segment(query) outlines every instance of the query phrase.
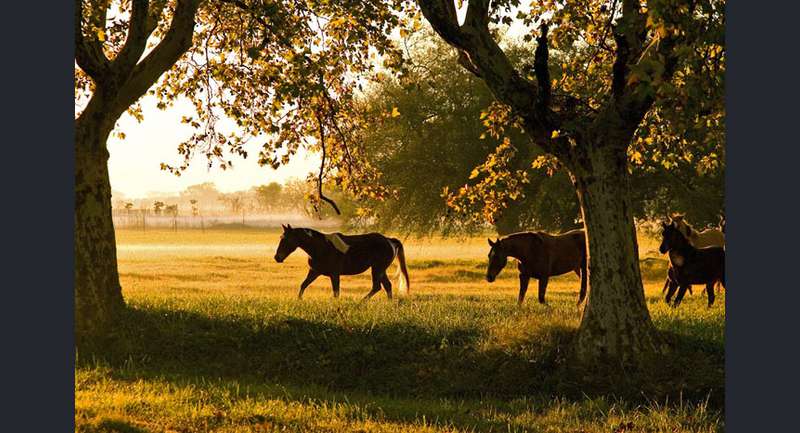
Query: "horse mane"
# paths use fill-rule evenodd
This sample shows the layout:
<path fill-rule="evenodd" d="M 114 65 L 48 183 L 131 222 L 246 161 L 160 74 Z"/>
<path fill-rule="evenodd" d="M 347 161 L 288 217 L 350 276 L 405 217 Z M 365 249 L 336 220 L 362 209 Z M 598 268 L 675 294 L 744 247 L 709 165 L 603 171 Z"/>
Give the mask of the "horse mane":
<path fill-rule="evenodd" d="M 697 230 L 686 221 L 684 214 L 672 214 L 674 215 L 670 218 L 671 222 L 675 224 L 675 226 L 681 234 L 688 238 L 692 235 L 693 232 L 697 233 Z"/>

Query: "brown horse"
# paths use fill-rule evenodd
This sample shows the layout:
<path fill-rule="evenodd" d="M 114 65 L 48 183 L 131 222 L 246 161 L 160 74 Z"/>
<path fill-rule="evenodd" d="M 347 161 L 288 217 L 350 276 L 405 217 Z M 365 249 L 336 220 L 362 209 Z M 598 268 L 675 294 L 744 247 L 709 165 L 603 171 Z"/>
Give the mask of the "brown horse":
<path fill-rule="evenodd" d="M 677 224 L 673 220 L 670 224 L 662 223 L 662 242 L 658 250 L 663 254 L 670 252 L 671 267 L 668 279 L 675 281 L 670 284 L 666 298 L 667 304 L 675 293 L 676 289 L 680 289 L 677 294 L 673 306 L 677 307 L 688 289 L 694 284 L 705 284 L 708 297 L 708 307 L 712 306 L 715 299 L 714 286 L 718 281 L 725 287 L 725 248 L 717 246 L 701 248 L 695 248 L 680 230 Z M 680 263 L 673 262 L 673 256 L 681 258 Z"/>
<path fill-rule="evenodd" d="M 308 263 L 310 268 L 305 279 L 301 284 L 298 296 L 301 300 L 306 288 L 321 274 L 330 278 L 334 297 L 338 299 L 340 288 L 340 276 L 360 274 L 371 268 L 372 280 L 372 289 L 363 299 L 368 299 L 380 291 L 382 285 L 389 299 L 392 299 L 392 285 L 386 273 L 388 268 L 396 257 L 400 260 L 398 273 L 403 272 L 399 284 L 401 290 L 408 287 L 408 278 L 403 245 L 398 239 L 389 238 L 377 233 L 371 233 L 359 235 L 325 234 L 306 228 L 294 228 L 287 225 L 282 226 L 284 230 L 274 258 L 279 264 L 299 247 L 309 255 Z"/>
<path fill-rule="evenodd" d="M 518 303 L 521 304 L 524 300 L 530 278 L 537 278 L 539 284 L 538 299 L 540 303 L 545 303 L 545 294 L 549 277 L 565 274 L 574 271 L 581 279 L 581 284 L 578 305 L 582 302 L 586 296 L 587 282 L 587 259 L 585 241 L 585 234 L 583 230 L 573 230 L 560 235 L 552 235 L 542 232 L 524 232 L 513 234 L 495 241 L 488 240 L 491 249 L 488 256 L 489 260 L 486 279 L 491 283 L 505 266 L 507 262 L 507 257 L 512 257 L 519 260 L 519 275 L 520 285 Z"/>
<path fill-rule="evenodd" d="M 675 214 L 670 218 L 669 223 L 674 225 L 695 248 L 702 248 L 712 246 L 725 247 L 725 241 L 724 230 L 725 228 L 725 221 L 724 217 L 720 216 L 719 229 L 711 228 L 702 231 L 698 231 L 687 222 L 684 215 L 680 214 Z M 677 251 L 673 250 L 669 252 L 670 266 L 668 270 L 668 275 L 662 290 L 662 294 L 666 293 L 670 290 L 674 291 L 678 284 L 673 277 L 674 272 L 671 266 L 682 266 L 683 258 Z M 690 285 L 688 289 L 690 294 L 693 292 Z"/>
<path fill-rule="evenodd" d="M 677 214 L 672 217 L 670 222 L 675 224 L 676 228 L 684 235 L 695 248 L 702 248 L 712 246 L 725 247 L 724 224 L 724 218 L 721 222 L 721 228 L 710 228 L 700 231 L 691 226 L 686 220 L 683 214 Z"/>

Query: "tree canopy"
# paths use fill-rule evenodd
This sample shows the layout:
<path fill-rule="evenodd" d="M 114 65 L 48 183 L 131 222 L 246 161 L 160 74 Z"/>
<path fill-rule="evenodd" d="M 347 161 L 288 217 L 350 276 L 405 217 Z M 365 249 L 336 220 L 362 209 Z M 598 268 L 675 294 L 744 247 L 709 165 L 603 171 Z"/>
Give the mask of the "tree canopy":
<path fill-rule="evenodd" d="M 362 203 L 363 212 L 381 229 L 390 228 L 424 234 L 435 232 L 449 233 L 495 225 L 500 233 L 526 229 L 564 230 L 575 227 L 580 215 L 577 198 L 565 169 L 526 137 L 505 106 L 494 102 L 494 97 L 482 81 L 463 68 L 453 69 L 458 54 L 424 27 L 405 37 L 403 45 L 407 72 L 401 78 L 389 77 L 372 82 L 361 105 L 371 127 L 365 128 L 356 145 L 366 149 L 361 153 L 380 173 L 376 180 L 393 193 L 384 199 Z M 683 212 L 700 225 L 717 223 L 723 196 L 724 143 L 722 79 L 723 65 L 720 69 L 707 71 L 703 80 L 659 103 L 646 118 L 628 152 L 631 171 L 631 187 L 635 218 L 656 220 L 671 212 Z M 533 63 L 534 50 L 522 40 L 503 38 L 511 62 L 523 67 Z M 555 60 L 552 76 L 560 80 L 563 51 L 550 54 Z"/>

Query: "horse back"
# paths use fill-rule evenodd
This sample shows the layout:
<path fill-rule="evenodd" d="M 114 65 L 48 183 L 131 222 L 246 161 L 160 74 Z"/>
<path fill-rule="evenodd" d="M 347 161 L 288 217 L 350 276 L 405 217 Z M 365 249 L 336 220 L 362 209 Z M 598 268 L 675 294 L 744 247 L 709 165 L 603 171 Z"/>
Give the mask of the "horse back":
<path fill-rule="evenodd" d="M 551 267 L 550 271 L 551 275 L 559 275 L 570 272 L 583 267 L 586 255 L 585 250 L 585 232 L 581 228 L 557 235 L 551 235 L 551 241 L 549 242 Z"/>
<path fill-rule="evenodd" d="M 529 246 L 529 254 L 522 263 L 530 273 L 537 278 L 564 274 L 580 268 L 585 261 L 585 235 L 583 230 L 578 229 L 561 234 L 553 235 L 543 232 L 529 232 L 523 233 Z"/>

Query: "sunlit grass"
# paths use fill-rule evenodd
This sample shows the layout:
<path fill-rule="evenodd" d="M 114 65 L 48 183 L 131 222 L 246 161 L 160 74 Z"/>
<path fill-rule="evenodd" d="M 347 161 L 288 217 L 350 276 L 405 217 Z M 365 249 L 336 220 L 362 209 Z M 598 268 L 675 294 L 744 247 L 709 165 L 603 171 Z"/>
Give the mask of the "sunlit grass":
<path fill-rule="evenodd" d="M 677 310 L 667 307 L 660 298 L 666 261 L 652 252 L 654 239 L 640 241 L 648 305 L 653 319 L 673 349 L 672 355 L 653 364 L 652 379 L 630 379 L 630 383 L 604 383 L 602 377 L 585 379 L 564 363 L 571 334 L 580 322 L 581 310 L 576 305 L 579 280 L 574 274 L 551 279 L 547 307 L 537 304 L 534 282 L 523 307 L 516 307 L 517 271 L 511 262 L 494 284 L 485 283 L 486 239 L 434 241 L 405 240 L 412 291 L 389 303 L 382 292 L 366 304 L 357 302 L 369 289 L 369 275 L 342 277 L 342 299 L 332 300 L 329 280 L 320 277 L 307 291 L 304 301 L 296 301 L 296 293 L 308 267 L 301 251 L 279 265 L 272 260 L 279 233 L 259 230 L 211 231 L 204 232 L 118 231 L 120 275 L 128 308 L 117 335 L 103 348 L 80 347 L 76 375 L 76 423 L 78 431 L 243 431 L 541 431 L 550 432 L 669 431 L 720 431 L 723 427 L 722 402 L 724 390 L 724 294 L 710 310 L 697 289 Z"/>

